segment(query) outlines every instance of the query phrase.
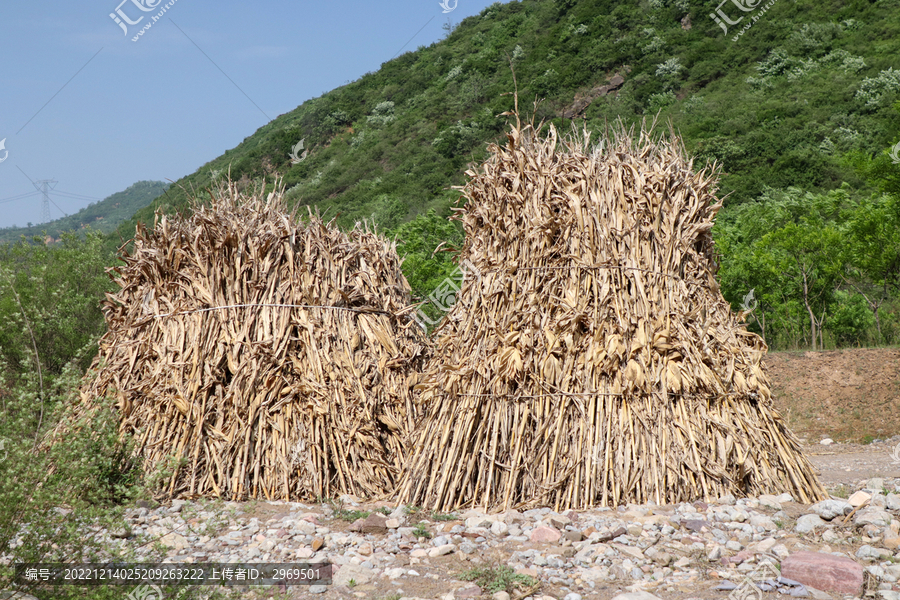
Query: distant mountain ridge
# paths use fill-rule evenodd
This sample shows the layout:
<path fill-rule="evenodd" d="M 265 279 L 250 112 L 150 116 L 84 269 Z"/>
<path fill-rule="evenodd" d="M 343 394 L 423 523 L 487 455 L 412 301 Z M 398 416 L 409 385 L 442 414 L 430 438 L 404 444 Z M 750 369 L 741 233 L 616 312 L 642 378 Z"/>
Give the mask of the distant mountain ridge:
<path fill-rule="evenodd" d="M 113 194 L 80 210 L 76 213 L 49 222 L 28 227 L 11 227 L 0 229 L 0 243 L 17 242 L 23 235 L 28 238 L 35 236 L 49 237 L 57 241 L 61 234 L 68 231 L 81 231 L 88 227 L 106 234 L 114 232 L 122 223 L 130 220 L 138 210 L 148 206 L 168 189 L 169 183 L 158 181 L 139 181 L 125 190 Z"/>

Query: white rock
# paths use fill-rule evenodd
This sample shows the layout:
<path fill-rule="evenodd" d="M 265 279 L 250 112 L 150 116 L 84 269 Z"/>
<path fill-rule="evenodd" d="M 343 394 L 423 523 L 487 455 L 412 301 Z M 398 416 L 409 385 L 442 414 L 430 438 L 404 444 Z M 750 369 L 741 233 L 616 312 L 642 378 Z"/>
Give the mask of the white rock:
<path fill-rule="evenodd" d="M 832 439 L 830 438 L 825 438 L 820 441 L 820 444 L 826 446 L 830 445 L 834 443 Z"/>
<path fill-rule="evenodd" d="M 777 511 L 782 509 L 781 503 L 778 500 L 778 496 L 763 494 L 758 497 L 759 505 L 767 507 L 773 509 Z"/>
<path fill-rule="evenodd" d="M 492 596 L 492 600 L 510 600 L 510 596 L 507 592 L 503 591 L 497 591 L 499 592 L 495 592 Z"/>
<path fill-rule="evenodd" d="M 492 533 L 497 536 L 501 536 L 507 534 L 509 527 L 505 522 L 497 520 L 489 527 Z"/>
<path fill-rule="evenodd" d="M 809 533 L 820 527 L 824 527 L 826 523 L 816 514 L 808 514 L 800 517 L 797 521 L 794 530 L 800 533 Z"/>
<path fill-rule="evenodd" d="M 382 576 L 392 580 L 396 579 L 403 576 L 406 572 L 405 568 L 400 567 L 385 569 Z"/>
<path fill-rule="evenodd" d="M 612 600 L 661 600 L 660 598 L 648 592 L 642 591 L 635 591 L 631 592 L 620 594 L 613 597 Z"/>
<path fill-rule="evenodd" d="M 428 550 L 428 556 L 432 558 L 443 556 L 452 552 L 455 550 L 455 546 L 452 544 L 445 544 L 440 546 L 434 547 Z"/>
<path fill-rule="evenodd" d="M 344 585 L 348 585 L 351 580 L 360 585 L 366 584 L 374 578 L 375 570 L 357 565 L 348 565 L 341 566 L 339 570 L 333 574 L 332 580 L 334 586 Z"/>
<path fill-rule="evenodd" d="M 762 540 L 755 545 L 755 551 L 761 553 L 767 552 L 774 547 L 776 543 L 775 539 L 770 537 Z"/>

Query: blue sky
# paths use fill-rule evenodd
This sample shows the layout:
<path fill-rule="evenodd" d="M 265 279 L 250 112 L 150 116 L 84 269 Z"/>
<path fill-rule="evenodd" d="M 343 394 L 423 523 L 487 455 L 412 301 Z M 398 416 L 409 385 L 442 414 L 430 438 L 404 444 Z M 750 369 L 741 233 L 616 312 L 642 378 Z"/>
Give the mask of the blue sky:
<path fill-rule="evenodd" d="M 0 140 L 6 139 L 0 157 L 0 227 L 41 222 L 41 198 L 31 181 L 56 179 L 50 218 L 59 218 L 142 180 L 177 180 L 236 145 L 271 120 L 326 92 L 375 70 L 398 54 L 441 40 L 448 17 L 455 24 L 494 3 L 487 0 L 444 0 L 452 10 L 446 14 L 438 0 L 401 0 L 390 2 L 336 1 L 310 2 L 306 1 L 96 0 L 26 2 L 22 0 L 5 0 L 0 3 Z M 150 22 L 151 26 L 134 42 L 133 37 Z M 128 31 L 114 21 L 114 13 Z M 166 10 L 155 23 L 150 19 Z"/>

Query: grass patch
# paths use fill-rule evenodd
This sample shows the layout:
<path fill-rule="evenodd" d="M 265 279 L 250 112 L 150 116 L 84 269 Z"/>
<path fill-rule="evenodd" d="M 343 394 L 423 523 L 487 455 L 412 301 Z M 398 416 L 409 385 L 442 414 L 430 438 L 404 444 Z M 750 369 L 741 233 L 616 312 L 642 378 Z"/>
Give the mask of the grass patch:
<path fill-rule="evenodd" d="M 483 590 L 489 593 L 504 591 L 511 594 L 519 590 L 527 590 L 528 595 L 537 589 L 539 583 L 535 578 L 522 574 L 518 574 L 511 568 L 507 566 L 499 566 L 490 568 L 477 568 L 466 571 L 459 575 L 459 578 L 465 581 L 474 581 Z"/>
<path fill-rule="evenodd" d="M 429 539 L 433 536 L 426 528 L 425 523 L 418 523 L 415 527 L 412 533 L 414 537 L 419 538 L 424 538 Z"/>

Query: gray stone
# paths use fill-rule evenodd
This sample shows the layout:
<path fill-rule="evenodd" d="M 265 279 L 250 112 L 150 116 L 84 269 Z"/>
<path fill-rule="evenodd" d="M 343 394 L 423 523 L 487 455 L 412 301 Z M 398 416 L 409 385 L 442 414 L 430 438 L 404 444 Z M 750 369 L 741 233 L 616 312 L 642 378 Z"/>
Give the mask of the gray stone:
<path fill-rule="evenodd" d="M 854 509 L 847 501 L 832 499 L 828 499 L 817 503 L 812 506 L 811 510 L 821 518 L 830 521 L 836 517 L 849 514 Z"/>
<path fill-rule="evenodd" d="M 308 592 L 312 594 L 320 594 L 326 592 L 328 588 L 326 585 L 313 585 L 308 588 Z"/>
<path fill-rule="evenodd" d="M 469 541 L 463 541 L 459 546 L 459 551 L 463 554 L 474 554 L 477 550 L 477 546 L 473 543 Z"/>
<path fill-rule="evenodd" d="M 900 511 L 900 495 L 892 493 L 889 493 L 886 497 L 886 506 L 889 510 Z"/>
<path fill-rule="evenodd" d="M 887 550 L 875 548 L 869 545 L 862 545 L 856 553 L 855 556 L 860 559 L 873 561 L 885 559 L 891 557 L 891 552 Z"/>
<path fill-rule="evenodd" d="M 859 511 L 854 518 L 854 523 L 858 526 L 871 524 L 877 526 L 882 527 L 890 525 L 891 521 L 891 515 L 882 509 L 875 507 L 868 507 Z"/>
<path fill-rule="evenodd" d="M 811 514 L 802 516 L 797 520 L 794 530 L 800 533 L 811 533 L 817 528 L 825 526 L 825 522 L 817 515 Z"/>

